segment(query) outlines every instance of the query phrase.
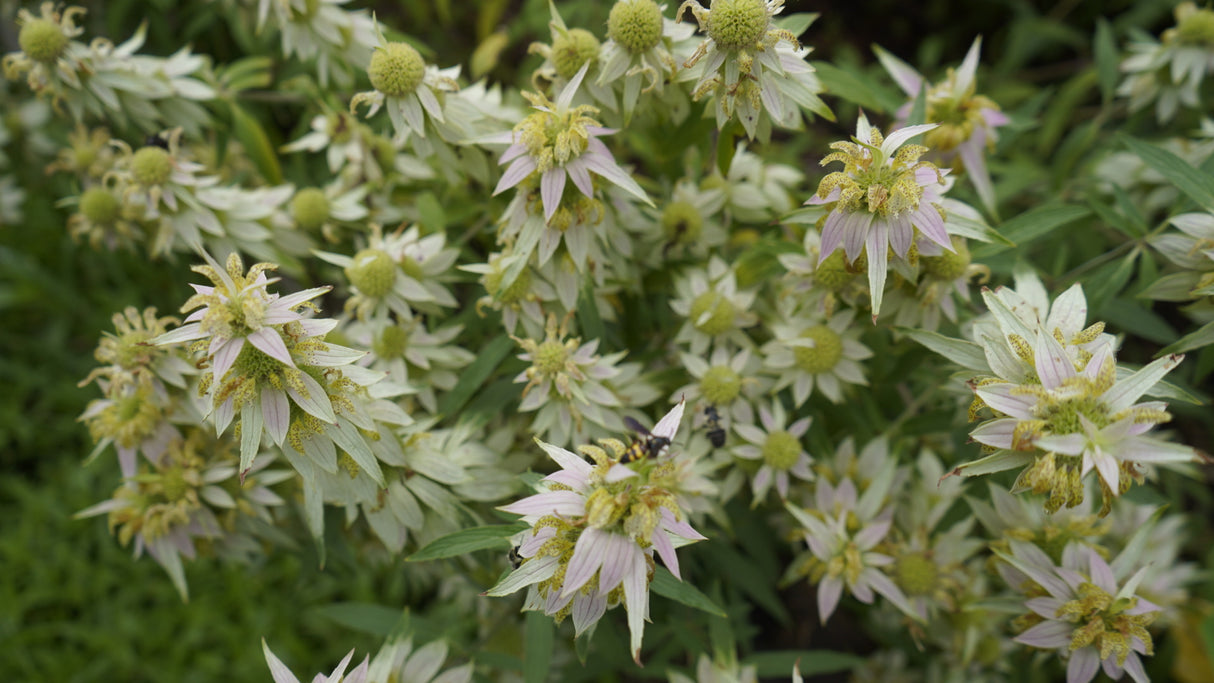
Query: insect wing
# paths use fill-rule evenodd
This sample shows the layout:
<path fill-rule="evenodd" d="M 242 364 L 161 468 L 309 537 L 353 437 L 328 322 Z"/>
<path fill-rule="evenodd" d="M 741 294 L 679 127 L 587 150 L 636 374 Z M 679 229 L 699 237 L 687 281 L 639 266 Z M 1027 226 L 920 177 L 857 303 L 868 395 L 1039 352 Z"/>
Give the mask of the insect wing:
<path fill-rule="evenodd" d="M 629 429 L 641 435 L 650 435 L 650 430 L 645 427 L 635 419 L 629 416 L 625 416 L 623 419 L 624 425 Z"/>

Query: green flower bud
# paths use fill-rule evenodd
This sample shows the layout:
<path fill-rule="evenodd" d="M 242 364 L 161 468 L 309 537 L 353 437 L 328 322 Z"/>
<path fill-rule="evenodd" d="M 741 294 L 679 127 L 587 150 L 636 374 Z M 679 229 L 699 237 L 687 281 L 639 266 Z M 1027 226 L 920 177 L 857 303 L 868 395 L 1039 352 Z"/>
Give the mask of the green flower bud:
<path fill-rule="evenodd" d="M 79 210 L 90 222 L 100 225 L 111 225 L 119 218 L 121 210 L 120 202 L 109 190 L 103 187 L 97 186 L 84 191 L 79 202 Z"/>
<path fill-rule="evenodd" d="M 733 52 L 745 49 L 754 49 L 762 40 L 768 31 L 770 19 L 764 0 L 713 0 L 707 22 L 706 30 L 710 38 L 722 49 Z"/>
<path fill-rule="evenodd" d="M 838 249 L 833 252 L 815 268 L 814 273 L 815 283 L 822 286 L 831 291 L 837 292 L 850 283 L 854 278 L 856 273 L 848 269 L 845 259 L 845 253 L 843 249 Z"/>
<path fill-rule="evenodd" d="M 384 329 L 380 336 L 373 341 L 372 350 L 379 358 L 398 358 L 403 356 L 408 347 L 409 334 L 405 328 L 399 325 L 394 325 Z"/>
<path fill-rule="evenodd" d="M 799 440 L 789 432 L 785 430 L 778 430 L 769 433 L 761 449 L 764 462 L 774 470 L 789 470 L 797 461 L 801 452 L 801 446 Z"/>
<path fill-rule="evenodd" d="M 330 219 L 330 202 L 321 188 L 305 188 L 298 191 L 292 200 L 291 207 L 292 215 L 298 226 L 305 230 L 317 230 Z"/>
<path fill-rule="evenodd" d="M 144 146 L 134 153 L 131 162 L 131 171 L 135 181 L 140 185 L 147 187 L 160 185 L 169 180 L 173 169 L 170 155 L 168 151 L 158 146 Z"/>
<path fill-rule="evenodd" d="M 921 552 L 909 552 L 899 557 L 896 561 L 894 571 L 896 582 L 908 596 L 921 596 L 928 595 L 935 588 L 939 572 L 936 565 L 925 553 Z"/>
<path fill-rule="evenodd" d="M 575 28 L 570 30 L 564 35 L 558 35 L 553 42 L 551 53 L 551 59 L 559 76 L 566 79 L 572 79 L 585 63 L 597 56 L 599 48 L 599 41 L 593 34 L 584 29 Z"/>
<path fill-rule="evenodd" d="M 364 249 L 354 256 L 352 264 L 344 270 L 350 282 L 362 294 L 367 297 L 378 298 L 387 295 L 392 289 L 395 279 L 396 265 L 385 251 L 375 249 Z"/>
<path fill-rule="evenodd" d="M 548 340 L 539 345 L 533 357 L 533 366 L 542 374 L 548 376 L 555 376 L 565 369 L 566 362 L 570 352 L 562 342 L 554 340 Z"/>
<path fill-rule="evenodd" d="M 793 347 L 793 351 L 796 365 L 803 371 L 813 374 L 825 372 L 834 368 L 842 357 L 843 346 L 841 336 L 832 329 L 824 325 L 819 325 L 810 328 L 801 333 L 800 337 L 811 339 L 815 342 L 814 347 L 799 346 Z"/>
<path fill-rule="evenodd" d="M 504 271 L 495 269 L 484 276 L 484 285 L 488 294 L 495 299 L 505 304 L 511 304 L 520 303 L 530 290 L 532 279 L 532 275 L 529 269 L 524 268 L 510 286 L 502 290 L 501 283 Z"/>
<path fill-rule="evenodd" d="M 698 210 L 691 203 L 684 201 L 675 201 L 666 205 L 661 218 L 661 222 L 664 234 L 669 243 L 681 245 L 693 244 L 698 241 L 702 233 L 703 219 Z"/>
<path fill-rule="evenodd" d="M 401 97 L 413 93 L 422 82 L 425 74 L 425 63 L 419 52 L 407 43 L 390 43 L 376 49 L 372 56 L 368 70 L 372 86 L 380 92 L 389 97 Z"/>
<path fill-rule="evenodd" d="M 925 256 L 920 259 L 925 274 L 942 281 L 953 281 L 963 276 L 970 265 L 971 259 L 970 254 L 963 238 L 951 235 L 950 240 L 955 252 L 945 252 L 939 256 Z"/>
<path fill-rule="evenodd" d="M 608 20 L 608 36 L 616 43 L 632 54 L 640 54 L 656 46 L 662 38 L 663 17 L 657 4 L 652 0 L 621 0 L 612 7 Z"/>
<path fill-rule="evenodd" d="M 706 401 L 714 405 L 726 405 L 733 402 L 738 396 L 741 386 L 741 379 L 737 372 L 728 366 L 712 366 L 700 380 L 700 389 Z"/>
<path fill-rule="evenodd" d="M 697 330 L 711 336 L 721 335 L 734 329 L 736 312 L 734 304 L 729 298 L 714 291 L 710 290 L 699 295 L 691 304 L 689 316 Z M 698 322 L 705 313 L 710 313 L 710 317 L 702 322 Z"/>
<path fill-rule="evenodd" d="M 69 38 L 63 31 L 59 24 L 49 18 L 36 18 L 27 22 L 21 27 L 18 37 L 18 42 L 22 51 L 32 60 L 45 63 L 53 63 L 63 54 L 69 43 Z"/>

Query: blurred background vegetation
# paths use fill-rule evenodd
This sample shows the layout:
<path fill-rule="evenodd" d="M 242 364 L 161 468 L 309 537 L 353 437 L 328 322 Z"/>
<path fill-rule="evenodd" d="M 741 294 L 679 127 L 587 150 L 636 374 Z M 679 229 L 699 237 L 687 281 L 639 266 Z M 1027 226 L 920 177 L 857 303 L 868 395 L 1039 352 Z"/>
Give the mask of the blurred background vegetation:
<path fill-rule="evenodd" d="M 309 548 L 274 554 L 255 566 L 225 565 L 205 559 L 186 566 L 193 600 L 183 605 L 161 569 L 147 557 L 134 562 L 109 534 L 101 518 L 75 522 L 71 514 L 107 497 L 118 482 L 112 456 L 80 466 L 93 444 L 76 418 L 97 390 L 76 386 L 94 365 L 92 351 L 112 314 L 131 304 L 171 313 L 184 300 L 186 264 L 179 259 L 148 260 L 142 254 L 98 252 L 70 241 L 57 199 L 72 193 L 65 178 L 41 173 L 51 157 L 21 133 L 17 104 L 29 98 L 23 84 L 0 81 L 0 114 L 13 134 L 4 151 L 19 165 L 18 175 L 26 193 L 23 224 L 0 227 L 0 575 L 0 669 L 10 681 L 268 681 L 259 639 L 263 637 L 301 675 L 330 669 L 350 647 L 374 652 L 383 636 L 366 624 L 391 621 L 392 611 L 367 613 L 365 604 L 396 605 L 421 601 L 398 559 L 367 567 L 333 552 L 322 572 Z M 1082 136 L 1101 98 L 1092 75 L 1092 37 L 1099 17 L 1108 18 L 1119 47 L 1132 26 L 1156 34 L 1171 23 L 1171 3 L 1157 0 L 1084 1 L 962 0 L 827 2 L 788 2 L 786 12 L 813 11 L 823 15 L 804 37 L 816 49 L 811 59 L 830 61 L 841 70 L 822 76 L 840 78 L 846 69 L 873 74 L 880 71 L 868 46 L 876 42 L 932 75 L 959 60 L 976 34 L 984 35 L 984 89 L 1000 104 L 1034 129 L 1034 145 L 1016 146 L 1014 129 L 992 165 L 1003 189 L 1023 196 L 1024 205 L 1006 209 L 1009 216 L 1032 207 L 1032 197 L 1054 194 L 1096 138 Z M 463 64 L 494 35 L 505 37 L 490 79 L 521 87 L 540 58 L 526 55 L 530 41 L 547 39 L 548 6 L 544 0 L 464 2 L 407 0 L 368 3 L 357 0 L 347 7 L 373 8 L 382 23 L 424 41 L 437 65 Z M 173 0 L 109 0 L 86 3 L 85 35 L 124 40 L 145 20 L 150 27 L 144 53 L 168 55 L 187 41 L 220 64 L 274 48 L 246 27 L 238 34 L 221 15 L 235 3 Z M 1155 343 L 1166 342 L 1169 324 L 1184 326 L 1180 315 L 1161 305 L 1144 322 L 1092 289 L 1093 316 L 1125 329 L 1155 324 Z M 257 106 L 275 145 L 293 139 L 307 126 L 300 101 L 264 101 Z M 1175 505 L 1208 522 L 1213 508 L 1207 489 L 1192 481 L 1163 489 Z M 558 2 L 566 23 L 601 32 L 610 2 Z M 1209 444 L 1208 407 L 1174 406 L 1189 444 Z M 0 0 L 0 52 L 16 51 L 15 1 Z M 1028 254 L 1047 274 L 1062 279 L 1077 260 Z M 1208 349 L 1192 359 L 1190 382 L 1206 384 L 1214 359 Z M 786 146 L 808 166 L 822 154 L 792 137 Z M 838 648 L 863 653 L 864 643 L 849 642 L 845 619 L 834 632 Z M 1214 549 L 1209 524 L 1194 530 L 1194 548 Z M 854 110 L 827 95 L 843 123 L 854 119 Z M 713 561 L 714 548 L 694 548 L 689 562 Z M 1164 667 L 1179 644 L 1171 641 L 1152 665 Z M 849 124 L 825 124 L 833 141 L 848 132 Z M 1150 137 L 1152 118 L 1139 117 L 1137 136 Z M 1144 359 L 1156 349 L 1149 332 L 1132 342 L 1146 345 Z M 1214 584 L 1196 592 L 1214 599 Z M 68 127 L 50 133 L 62 142 Z M 785 628 L 772 619 L 773 634 Z"/>

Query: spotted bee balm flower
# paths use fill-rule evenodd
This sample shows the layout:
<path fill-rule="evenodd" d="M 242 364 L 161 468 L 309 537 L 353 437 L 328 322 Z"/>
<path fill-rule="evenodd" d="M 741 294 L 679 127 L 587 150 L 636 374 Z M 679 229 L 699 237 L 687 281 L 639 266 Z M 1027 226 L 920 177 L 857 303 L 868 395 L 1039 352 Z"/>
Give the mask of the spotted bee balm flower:
<path fill-rule="evenodd" d="M 615 439 L 600 440 L 601 446 L 583 445 L 577 450 L 593 460 L 593 464 L 572 452 L 536 439 L 538 444 L 562 468 L 544 478 L 541 492 L 500 509 L 522 516 L 533 528 L 525 532 L 516 552 L 520 566 L 485 594 L 492 596 L 505 596 L 525 587 L 529 589 L 524 609 L 541 610 L 560 621 L 571 615 L 578 635 L 597 622 L 608 608 L 623 604 L 627 612 L 632 655 L 639 665 L 644 622 L 648 617 L 649 585 L 653 578 L 655 552 L 675 577 L 681 577 L 675 548 L 705 538 L 687 523 L 676 501 L 674 455 L 621 464 L 626 445 Z M 685 408 L 681 401 L 654 426 L 652 436 L 668 439 L 675 437 Z"/>
<path fill-rule="evenodd" d="M 917 233 L 951 253 L 953 247 L 945 226 L 945 216 L 941 204 L 945 173 L 929 162 L 918 160 L 929 149 L 921 145 L 905 145 L 910 139 L 937 128 L 936 124 L 915 125 L 896 130 L 886 137 L 861 114 L 857 124 L 857 132 L 850 142 L 837 142 L 830 145 L 836 151 L 822 159 L 822 166 L 836 161 L 844 164 L 844 170 L 830 173 L 822 180 L 816 193 L 806 204 L 823 205 L 830 210 L 823 223 L 819 265 L 840 247 L 844 250 L 847 262 L 855 264 L 862 254 L 866 256 L 873 320 L 879 315 L 889 265 L 888 253 L 891 248 L 896 258 L 908 260 Z"/>

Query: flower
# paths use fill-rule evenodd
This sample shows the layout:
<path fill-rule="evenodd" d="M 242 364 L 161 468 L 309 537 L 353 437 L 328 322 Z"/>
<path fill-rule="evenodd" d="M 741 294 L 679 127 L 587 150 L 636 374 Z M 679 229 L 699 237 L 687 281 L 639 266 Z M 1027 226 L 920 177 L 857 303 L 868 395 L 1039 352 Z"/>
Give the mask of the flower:
<path fill-rule="evenodd" d="M 777 378 L 773 392 L 791 386 L 795 406 L 801 406 L 816 388 L 835 404 L 843 401 L 842 382 L 864 386 L 868 383 L 859 362 L 872 356 L 872 351 L 858 340 L 862 330 L 851 325 L 855 315 L 855 310 L 846 309 L 828 317 L 812 311 L 789 314 L 783 306 L 784 319 L 770 324 L 774 339 L 761 347 L 765 367 Z"/>
<path fill-rule="evenodd" d="M 742 349 L 732 354 L 723 346 L 717 346 L 707 361 L 691 353 L 681 353 L 680 357 L 683 367 L 694 381 L 675 391 L 671 397 L 682 397 L 694 405 L 700 402 L 719 411 L 719 426 L 728 431 L 732 422 L 751 423 L 754 418 L 753 400 L 763 387 L 763 382 L 753 376 L 758 366 L 757 360 L 753 357 L 750 349 Z M 696 413 L 695 425 L 700 426 L 705 422 L 706 414 L 701 410 Z"/>
<path fill-rule="evenodd" d="M 844 170 L 830 173 L 820 182 L 817 193 L 805 203 L 826 205 L 830 210 L 822 226 L 820 265 L 838 248 L 843 247 L 848 262 L 854 264 L 862 252 L 866 255 L 874 323 L 879 314 L 888 267 L 888 252 L 891 247 L 896 257 L 906 260 L 917 232 L 950 252 L 953 248 L 945 227 L 944 213 L 940 205 L 945 184 L 944 173 L 929 162 L 917 160 L 929 149 L 919 145 L 903 146 L 909 139 L 936 128 L 937 124 L 916 125 L 896 130 L 886 138 L 861 113 L 857 125 L 857 133 L 852 142 L 837 142 L 830 145 L 836 151 L 822 159 L 822 166 L 836 161 L 844 163 Z"/>
<path fill-rule="evenodd" d="M 621 369 L 615 366 L 624 357 L 625 351 L 602 356 L 596 353 L 599 343 L 598 338 L 583 344 L 579 338 L 567 338 L 571 316 L 567 316 L 558 328 L 556 316 L 549 314 L 543 341 L 511 337 L 526 351 L 518 357 L 531 365 L 514 379 L 516 383 L 525 382 L 519 412 L 538 411 L 532 428 L 557 443 L 568 444 L 576 437 L 582 438 L 584 419 L 609 431 L 617 432 L 623 427 L 619 417 L 608 409 L 624 406 L 619 395 L 607 381 L 622 382 Z"/>
<path fill-rule="evenodd" d="M 619 93 L 625 125 L 629 122 L 642 94 L 652 93 L 664 99 L 667 94 L 665 84 L 674 78 L 679 63 L 690 56 L 690 42 L 695 31 L 690 25 L 663 17 L 665 5 L 660 6 L 653 0 L 619 0 L 612 6 L 607 23 L 608 40 L 601 48 L 598 84 L 608 84 Z"/>
<path fill-rule="evenodd" d="M 528 335 L 534 337 L 541 336 L 546 320 L 543 309 L 545 304 L 557 300 L 557 293 L 554 287 L 535 270 L 528 265 L 526 256 L 492 254 L 487 263 L 458 266 L 462 270 L 481 274 L 480 281 L 487 294 L 476 301 L 476 311 L 482 315 L 485 307 L 501 310 L 503 326 L 508 334 L 513 334 L 521 319 Z M 518 266 L 517 274 L 507 281 L 511 268 Z"/>
<path fill-rule="evenodd" d="M 1179 214 L 1168 219 L 1178 232 L 1171 231 L 1152 235 L 1147 238 L 1150 244 L 1174 264 L 1184 270 L 1158 278 L 1143 294 L 1154 299 L 1178 301 L 1197 300 L 1214 294 L 1214 212 Z"/>
<path fill-rule="evenodd" d="M 259 33 L 264 29 L 272 7 L 275 24 L 281 33 L 282 52 L 287 58 L 294 57 L 306 62 L 315 59 L 314 67 L 321 88 L 331 87 L 349 89 L 354 83 L 352 64 L 365 63 L 371 55 L 370 46 L 376 37 L 376 26 L 366 10 L 346 11 L 340 8 L 350 0 L 258 0 L 256 29 Z"/>
<path fill-rule="evenodd" d="M 320 232 L 328 242 L 338 242 L 338 224 L 359 221 L 366 218 L 369 212 L 363 203 L 368 190 L 365 184 L 346 189 L 340 180 L 329 184 L 325 188 L 312 187 L 300 188 L 295 193 L 290 202 L 290 214 L 297 228 L 305 232 Z"/>
<path fill-rule="evenodd" d="M 631 652 L 638 665 L 649 599 L 648 588 L 653 575 L 655 551 L 676 579 L 680 577 L 676 547 L 705 538 L 683 520 L 674 494 L 666 485 L 674 455 L 624 465 L 620 461 L 626 449 L 618 440 L 603 440 L 614 456 L 598 446 L 580 446 L 579 451 L 594 460 L 593 466 L 575 453 L 537 439 L 539 446 L 562 468 L 544 478 L 541 492 L 499 509 L 521 515 L 533 528 L 525 532 L 517 550 L 522 564 L 485 594 L 499 597 L 529 586 L 525 609 L 540 609 L 560 620 L 571 614 L 578 634 L 598 621 L 609 607 L 623 603 L 628 613 Z M 652 435 L 670 440 L 676 435 L 685 405 L 681 401 L 654 426 Z"/>
<path fill-rule="evenodd" d="M 710 93 L 715 97 L 716 122 L 719 130 L 736 114 L 750 138 L 754 138 L 761 124 L 773 122 L 787 128 L 799 127 L 802 107 L 830 120 L 834 119 L 832 112 L 817 95 L 823 88 L 813 69 L 803 58 L 811 51 L 802 47 L 793 33 L 774 25 L 773 17 L 783 10 L 784 0 L 714 0 L 707 9 L 694 0 L 686 0 L 679 6 L 678 17 L 690 9 L 699 27 L 708 37 L 683 64 L 689 70 L 699 63 L 698 80 L 693 91 L 693 99 L 698 100 Z"/>
<path fill-rule="evenodd" d="M 974 40 L 959 69 L 949 69 L 945 80 L 929 85 L 922 76 L 909 65 L 880 47 L 874 49 L 882 65 L 911 100 L 898 111 L 899 120 L 904 124 L 921 89 L 925 89 L 926 101 L 925 123 L 940 125 L 925 135 L 925 144 L 932 150 L 931 155 L 952 166 L 954 170 L 965 170 L 987 210 L 993 212 L 995 205 L 994 191 L 985 161 L 985 150 L 993 149 L 997 139 L 996 129 L 1010 122 L 994 102 L 985 96 L 975 95 L 975 77 L 981 46 L 981 36 Z"/>
<path fill-rule="evenodd" d="M 570 179 L 583 197 L 593 201 L 596 194 L 592 173 L 605 179 L 641 201 L 652 204 L 644 191 L 629 174 L 616 163 L 611 153 L 597 136 L 612 134 L 614 130 L 601 127 L 592 117 L 599 110 L 589 105 L 572 106 L 573 98 L 585 76 L 588 65 L 584 65 L 560 92 L 554 103 L 542 94 L 523 93 L 536 111 L 515 126 L 513 132 L 485 138 L 486 142 L 509 142 L 509 146 L 499 159 L 499 164 L 509 164 L 494 190 L 494 196 L 527 181 L 529 187 L 539 186 L 544 226 L 564 231 L 572 220 L 570 205 L 577 200 L 565 196 L 566 181 Z M 519 243 L 532 242 L 528 231 L 526 227 L 518 239 Z M 558 216 L 558 209 L 564 209 L 565 213 Z"/>
<path fill-rule="evenodd" d="M 1139 655 L 1154 655 L 1153 641 L 1147 629 L 1159 612 L 1158 606 L 1134 594 L 1146 568 L 1124 582 L 1120 587 L 1109 564 L 1092 548 L 1069 545 L 1059 567 L 1030 543 L 1012 541 L 1012 554 L 1002 554 L 1001 558 L 1023 572 L 1036 586 L 1025 605 L 1032 612 L 1021 621 L 1033 625 L 1015 638 L 1016 642 L 1038 648 L 1056 650 L 1067 659 L 1067 683 L 1088 683 L 1101 667 L 1110 678 L 1119 679 L 1127 672 L 1136 683 L 1149 682 Z"/>
<path fill-rule="evenodd" d="M 346 672 L 355 650 L 350 650 L 329 676 L 318 674 L 312 679 L 312 683 L 386 683 L 390 681 L 398 681 L 410 683 L 470 683 L 474 665 L 468 664 L 439 673 L 447 657 L 448 647 L 445 641 L 439 640 L 432 641 L 417 649 L 413 648 L 412 636 L 395 636 L 381 648 L 374 658 L 365 658 L 353 671 Z M 263 652 L 275 683 L 300 683 L 289 669 L 272 652 L 263 638 L 262 642 Z"/>
<path fill-rule="evenodd" d="M 887 508 L 875 518 L 856 525 L 848 523 L 849 512 L 855 505 L 855 488 L 850 488 L 851 497 L 842 502 L 837 514 L 824 513 L 819 510 L 805 510 L 787 501 L 786 507 L 800 525 L 811 554 L 809 561 L 796 568 L 797 573 L 806 574 L 818 587 L 817 596 L 820 619 L 824 625 L 836 608 L 844 588 L 863 603 L 871 604 L 876 591 L 913 619 L 920 618 L 902 590 L 879 568 L 895 562 L 893 557 L 873 550 L 887 536 L 892 524 L 893 507 Z"/>
<path fill-rule="evenodd" d="M 1129 45 L 1130 55 L 1121 63 L 1121 70 L 1127 74 L 1117 91 L 1118 95 L 1130 97 L 1130 111 L 1137 111 L 1155 102 L 1156 119 L 1161 123 L 1166 123 L 1174 117 L 1180 105 L 1196 109 L 1202 108 L 1200 87 L 1206 75 L 1214 71 L 1214 9 L 1198 8 L 1194 2 L 1181 2 L 1173 10 L 1178 25 L 1163 32 L 1160 43 L 1145 35 Z"/>
<path fill-rule="evenodd" d="M 986 472 L 994 464 L 1003 469 L 1026 463 L 1014 488 L 1050 494 L 1047 511 L 1079 503 L 1084 497 L 1081 479 L 1095 468 L 1106 499 L 1101 515 L 1108 513 L 1112 498 L 1128 490 L 1131 479 L 1141 477 L 1136 468 L 1139 463 L 1186 462 L 1195 456 L 1190 448 L 1142 435 L 1154 425 L 1170 418 L 1163 402 L 1134 403 L 1184 358 L 1179 354 L 1159 359 L 1122 380 L 1117 379 L 1111 346 L 1103 345 L 1084 364 L 1075 364 L 1057 339 L 1039 332 L 1031 351 L 1039 384 L 1017 384 L 995 381 L 973 385 L 976 396 L 1000 415 L 979 425 L 970 435 L 981 444 L 998 449 L 996 454 L 967 465 L 973 467 L 982 461 Z"/>
<path fill-rule="evenodd" d="M 455 79 L 458 75 L 459 66 L 441 70 L 436 67 L 426 65 L 419 52 L 407 43 L 386 41 L 377 23 L 375 31 L 379 44 L 371 55 L 367 72 L 374 90 L 355 94 L 350 103 L 350 112 L 355 113 L 361 104 L 370 104 L 366 116 L 371 117 L 382 107 L 386 108 L 395 132 L 393 143 L 399 146 L 410 140 L 418 154 L 425 158 L 432 149 L 426 142 L 428 123 L 441 124 L 445 121 L 444 106 L 438 95 L 459 91 L 459 86 Z"/>
<path fill-rule="evenodd" d="M 754 497 L 753 505 L 757 505 L 764 500 L 774 480 L 775 488 L 781 499 L 788 498 L 790 474 L 804 481 L 813 481 L 814 475 L 810 467 L 813 458 L 804 450 L 801 441 L 810 426 L 812 419 L 806 416 L 785 427 L 787 418 L 783 407 L 779 401 L 771 401 L 770 408 L 761 405 L 758 411 L 763 430 L 749 423 L 736 423 L 733 430 L 749 443 L 732 448 L 733 455 L 748 460 L 758 460 L 762 462 L 752 481 Z"/>
<path fill-rule="evenodd" d="M 674 341 L 687 343 L 692 354 L 703 355 L 712 344 L 732 343 L 736 348 L 747 348 L 753 345 L 743 329 L 758 323 L 758 316 L 748 311 L 757 294 L 755 290 L 739 291 L 734 270 L 721 258 L 712 256 L 705 269 L 691 269 L 675 281 L 676 298 L 671 300 L 671 308 L 686 319 L 676 336 Z"/>

